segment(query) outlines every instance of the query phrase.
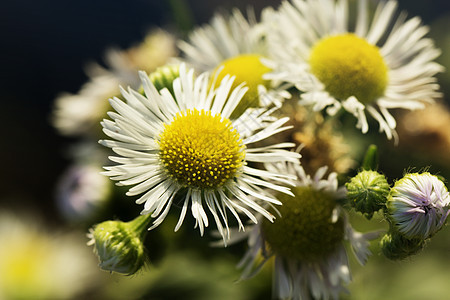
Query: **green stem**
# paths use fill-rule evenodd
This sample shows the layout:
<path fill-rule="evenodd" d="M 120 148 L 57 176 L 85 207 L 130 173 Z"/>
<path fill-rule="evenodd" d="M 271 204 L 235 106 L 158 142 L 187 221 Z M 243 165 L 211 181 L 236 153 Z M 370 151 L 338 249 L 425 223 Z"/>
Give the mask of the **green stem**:
<path fill-rule="evenodd" d="M 144 237 L 148 230 L 147 229 L 152 218 L 151 219 L 151 214 L 147 214 L 145 215 L 141 215 L 137 217 L 133 220 L 129 222 L 130 230 L 131 230 L 136 233 L 142 237 Z"/>

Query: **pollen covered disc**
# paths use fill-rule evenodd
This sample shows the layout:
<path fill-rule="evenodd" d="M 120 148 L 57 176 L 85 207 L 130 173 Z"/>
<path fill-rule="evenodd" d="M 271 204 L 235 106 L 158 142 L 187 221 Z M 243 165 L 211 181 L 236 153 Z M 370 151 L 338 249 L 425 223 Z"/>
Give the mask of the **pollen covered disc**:
<path fill-rule="evenodd" d="M 223 185 L 229 180 L 237 176 L 245 158 L 245 148 L 238 132 L 234 129 L 230 120 L 222 118 L 220 114 L 212 115 L 210 111 L 192 109 L 182 113 L 178 113 L 170 124 L 164 124 L 164 130 L 160 136 L 160 159 L 169 176 L 176 180 L 182 186 L 201 189 L 214 189 Z"/>
<path fill-rule="evenodd" d="M 329 92 L 332 96 L 342 101 L 354 95 L 361 102 L 365 104 L 369 104 L 384 94 L 388 81 L 388 68 L 380 52 L 378 47 L 370 44 L 365 40 L 351 33 L 325 37 L 315 44 L 311 51 L 309 59 L 311 71 L 325 86 L 325 90 Z"/>

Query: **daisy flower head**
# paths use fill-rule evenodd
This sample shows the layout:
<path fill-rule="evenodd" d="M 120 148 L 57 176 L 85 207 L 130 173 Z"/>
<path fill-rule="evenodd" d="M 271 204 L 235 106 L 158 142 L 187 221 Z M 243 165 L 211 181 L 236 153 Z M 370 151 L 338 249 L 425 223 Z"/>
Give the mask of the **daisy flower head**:
<path fill-rule="evenodd" d="M 227 75 L 236 76 L 233 87 L 245 82 L 249 89 L 237 109 L 237 114 L 249 107 L 258 107 L 273 104 L 280 106 L 283 100 L 291 96 L 283 89 L 277 87 L 275 83 L 269 80 L 263 79 L 263 75 L 271 70 L 260 61 L 268 55 L 267 43 L 265 37 L 265 31 L 263 25 L 257 22 L 253 11 L 249 10 L 248 21 L 239 10 L 235 9 L 230 16 L 215 15 L 209 24 L 194 30 L 190 35 L 187 41 L 180 41 L 178 45 L 184 55 L 183 60 L 199 71 L 214 72 L 217 85 Z"/>
<path fill-rule="evenodd" d="M 165 218 L 173 204 L 182 206 L 180 217 L 175 229 L 179 230 L 189 207 L 202 235 L 209 222 L 206 207 L 213 217 L 225 242 L 229 237 L 228 222 L 226 212 L 227 208 L 233 214 L 243 230 L 243 226 L 238 213 L 242 212 L 256 223 L 255 212 L 261 213 L 271 221 L 275 217 L 264 208 L 261 203 L 281 204 L 267 190 L 271 189 L 290 195 L 289 189 L 283 185 L 290 183 L 292 176 L 272 173 L 258 168 L 253 163 L 280 161 L 298 162 L 300 155 L 283 149 L 295 146 L 291 143 L 282 143 L 258 148 L 254 144 L 290 127 L 283 126 L 289 118 L 276 119 L 270 115 L 273 110 L 250 110 L 236 119 L 230 119 L 230 115 L 241 100 L 247 89 L 243 84 L 232 90 L 233 77 L 226 76 L 217 88 L 210 86 L 208 74 L 204 73 L 196 78 L 193 69 L 187 70 L 184 64 L 180 64 L 179 77 L 173 81 L 174 96 L 165 88 L 158 92 L 145 73 L 140 72 L 144 95 L 131 89 L 121 91 L 126 102 L 116 98 L 110 100 L 112 107 L 117 111 L 108 113 L 112 120 L 103 120 L 104 132 L 113 139 L 99 141 L 104 145 L 111 148 L 118 156 L 109 157 L 118 165 L 106 167 L 105 174 L 118 181 L 118 185 L 132 185 L 127 194 L 131 196 L 143 194 L 136 202 L 145 206 L 141 214 L 151 214 L 155 219 L 151 228 L 158 226 Z"/>
<path fill-rule="evenodd" d="M 278 198 L 283 204 L 279 209 L 280 216 L 273 224 L 263 221 L 253 227 L 248 239 L 249 249 L 240 264 L 244 269 L 242 279 L 252 277 L 270 258 L 274 257 L 274 264 L 273 297 L 277 299 L 338 299 L 340 292 L 345 291 L 344 285 L 351 280 L 347 254 L 344 245 L 344 239 L 349 241 L 361 265 L 365 263 L 370 253 L 368 249 L 368 239 L 375 237 L 373 233 L 362 234 L 353 230 L 344 211 L 339 205 L 337 200 L 345 197 L 346 191 L 344 187 L 339 187 L 336 173 L 331 172 L 327 178 L 323 178 L 328 169 L 324 166 L 318 170 L 313 178 L 306 174 L 302 167 L 287 164 L 272 167 L 285 174 L 295 174 L 299 179 L 292 191 L 296 197 L 287 198 L 280 194 Z M 261 263 L 261 254 L 264 259 Z"/>
<path fill-rule="evenodd" d="M 342 108 L 357 117 L 357 127 L 365 134 L 369 129 L 366 112 L 379 123 L 379 131 L 385 133 L 388 139 L 396 136 L 396 121 L 388 110 L 393 108 L 420 109 L 440 95 L 434 74 L 443 71 L 443 67 L 433 61 L 441 52 L 435 48 L 433 41 L 425 36 L 429 29 L 421 24 L 421 20 L 417 17 L 406 20 L 405 13 L 396 18 L 397 1 L 383 1 L 378 4 L 373 16 L 369 16 L 368 0 L 358 0 L 355 27 L 351 26 L 350 9 L 348 0 L 293 0 L 283 2 L 278 12 L 267 10 L 263 15 L 263 20 L 268 26 L 268 40 L 270 45 L 271 59 L 267 64 L 274 71 L 265 78 L 285 81 L 294 85 L 302 92 L 300 104 L 313 105 L 313 109 L 318 111 L 326 108 L 328 114 L 333 115 Z"/>
<path fill-rule="evenodd" d="M 396 182 L 390 193 L 386 204 L 390 220 L 397 230 L 404 236 L 409 239 L 415 238 L 424 240 L 432 236 L 441 229 L 450 213 L 450 197 L 446 187 L 442 181 L 436 176 L 426 172 L 421 174 L 415 173 L 408 174 Z"/>

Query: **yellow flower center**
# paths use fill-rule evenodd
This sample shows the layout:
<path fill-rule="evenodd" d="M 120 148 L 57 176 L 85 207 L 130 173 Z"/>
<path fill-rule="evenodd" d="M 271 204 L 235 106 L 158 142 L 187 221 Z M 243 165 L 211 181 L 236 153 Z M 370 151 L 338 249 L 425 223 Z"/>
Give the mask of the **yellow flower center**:
<path fill-rule="evenodd" d="M 160 158 L 168 174 L 182 186 L 201 189 L 213 189 L 218 188 L 237 175 L 244 163 L 245 155 L 245 148 L 238 132 L 233 128 L 230 120 L 222 118 L 220 114 L 212 115 L 210 111 L 200 111 L 193 109 L 176 115 L 172 123 L 164 125 L 164 130 L 160 136 Z"/>
<path fill-rule="evenodd" d="M 317 261 L 332 253 L 337 247 L 344 237 L 344 224 L 342 218 L 333 221 L 333 211 L 336 206 L 336 201 L 326 192 L 315 190 L 309 187 L 297 187 L 292 190 L 295 197 L 282 194 L 278 199 L 284 204 L 280 207 L 277 207 L 282 215 L 272 223 L 265 219 L 262 223 L 262 233 L 264 238 L 274 252 L 278 255 L 300 261 Z"/>
<path fill-rule="evenodd" d="M 349 96 L 354 96 L 361 102 L 367 104 L 372 102 L 384 94 L 388 81 L 388 68 L 380 52 L 378 47 L 370 44 L 365 40 L 351 33 L 323 38 L 312 48 L 309 59 L 312 73 L 325 85 L 325 89 L 334 97 L 340 100 L 346 100 Z"/>
<path fill-rule="evenodd" d="M 216 68 L 215 73 L 221 68 L 222 68 L 216 80 L 216 87 L 220 84 L 221 80 L 228 74 L 236 77 L 232 87 L 233 89 L 243 82 L 245 82 L 249 89 L 239 104 L 234 111 L 231 116 L 232 119 L 239 117 L 248 107 L 259 107 L 260 105 L 258 90 L 258 85 L 262 85 L 269 88 L 269 80 L 263 80 L 262 76 L 266 73 L 271 71 L 271 69 L 262 64 L 260 60 L 262 55 L 254 54 L 243 54 L 226 60 Z"/>

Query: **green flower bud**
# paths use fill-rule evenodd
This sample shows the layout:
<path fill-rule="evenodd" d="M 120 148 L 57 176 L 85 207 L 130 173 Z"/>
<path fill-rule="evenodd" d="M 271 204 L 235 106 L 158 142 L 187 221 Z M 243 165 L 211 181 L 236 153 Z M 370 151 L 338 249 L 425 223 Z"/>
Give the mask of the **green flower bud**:
<path fill-rule="evenodd" d="M 371 219 L 374 213 L 384 207 L 390 188 L 385 176 L 375 171 L 363 170 L 350 180 L 346 185 L 348 191 L 347 196 L 351 206 L 357 211 L 365 215 L 367 219 Z"/>
<path fill-rule="evenodd" d="M 151 81 L 158 91 L 162 90 L 163 88 L 167 88 L 174 97 L 173 85 L 173 81 L 177 78 L 179 77 L 179 65 L 166 65 L 156 69 L 156 70 L 149 75 L 149 77 Z"/>
<path fill-rule="evenodd" d="M 92 239 L 87 245 L 94 245 L 94 251 L 97 255 L 100 261 L 99 265 L 101 269 L 126 275 L 131 275 L 135 273 L 144 265 L 146 258 L 143 242 L 150 216 L 149 214 L 144 216 L 140 216 L 130 222 L 112 221 L 106 221 L 96 225 L 90 232 L 88 236 Z"/>
<path fill-rule="evenodd" d="M 406 258 L 417 253 L 422 250 L 425 244 L 425 240 L 415 238 L 409 239 L 398 233 L 388 233 L 383 236 L 380 242 L 381 249 L 383 253 L 388 259 L 395 260 L 401 260 Z"/>

